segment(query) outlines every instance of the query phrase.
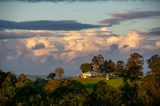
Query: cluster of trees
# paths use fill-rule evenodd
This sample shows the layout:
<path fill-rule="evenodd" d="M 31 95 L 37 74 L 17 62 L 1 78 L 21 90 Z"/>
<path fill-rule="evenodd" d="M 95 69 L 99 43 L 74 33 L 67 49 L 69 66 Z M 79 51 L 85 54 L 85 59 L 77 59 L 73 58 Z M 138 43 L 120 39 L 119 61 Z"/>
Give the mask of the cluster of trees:
<path fill-rule="evenodd" d="M 51 72 L 47 77 L 47 79 L 54 79 L 56 76 L 57 75 L 59 79 L 62 79 L 62 75 L 64 74 L 64 69 L 60 67 L 57 67 L 54 71 L 56 72 Z"/>
<path fill-rule="evenodd" d="M 115 63 L 111 60 L 107 60 L 106 58 L 106 61 L 102 55 L 94 56 L 92 59 L 91 63 L 85 63 L 81 64 L 80 68 L 83 73 L 85 72 L 94 71 L 100 73 L 106 73 L 115 72 L 115 74 L 119 75 L 117 76 L 126 77 L 132 77 L 132 79 L 137 78 L 137 76 L 141 76 L 143 75 L 142 68 L 143 70 L 144 59 L 143 61 L 143 56 L 137 53 L 132 53 L 134 54 L 131 54 L 126 64 L 125 63 L 125 62 L 121 60 L 117 61 L 117 63 Z"/>
<path fill-rule="evenodd" d="M 151 58 L 147 60 L 148 65 L 151 70 L 149 74 L 143 78 L 137 80 L 138 75 L 133 77 L 133 76 L 128 73 L 129 77 L 124 78 L 124 82 L 120 88 L 114 88 L 110 86 L 105 82 L 101 81 L 94 85 L 93 90 L 91 91 L 84 86 L 84 85 L 77 81 L 73 79 L 53 79 L 55 75 L 50 75 L 48 76 L 49 80 L 42 79 L 38 79 L 34 81 L 27 79 L 26 75 L 22 74 L 17 78 L 13 73 L 9 72 L 4 72 L 0 69 L 0 106 L 15 106 L 13 105 L 20 106 L 123 106 L 159 106 L 160 104 L 160 55 L 156 55 L 151 57 Z M 129 71 L 135 70 L 139 70 L 143 67 L 141 67 L 137 65 L 133 68 L 132 66 L 135 66 L 135 63 L 133 61 L 129 60 L 133 65 L 127 67 L 131 70 Z M 136 75 L 140 73 L 134 72 L 136 73 Z M 139 63 L 139 65 L 141 64 L 143 63 Z M 61 78 L 60 75 L 59 78 Z"/>

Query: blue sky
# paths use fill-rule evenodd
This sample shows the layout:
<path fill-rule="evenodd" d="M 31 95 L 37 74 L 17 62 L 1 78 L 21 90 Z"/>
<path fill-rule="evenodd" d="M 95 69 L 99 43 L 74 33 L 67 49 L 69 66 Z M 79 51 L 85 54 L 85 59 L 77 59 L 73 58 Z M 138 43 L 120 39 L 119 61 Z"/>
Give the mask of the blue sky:
<path fill-rule="evenodd" d="M 81 63 L 90 61 L 93 55 L 102 54 L 107 58 L 112 58 L 115 62 L 120 59 L 124 59 L 126 61 L 129 56 L 129 53 L 138 52 L 144 55 L 145 59 L 151 56 L 160 52 L 160 9 L 160 2 L 155 0 L 151 1 L 129 1 L 117 1 L 109 0 L 111 1 L 91 2 L 48 2 L 44 0 L 43 2 L 27 2 L 15 0 L 13 1 L 1 1 L 0 4 L 0 50 L 2 51 L 0 54 L 0 66 L 5 70 L 13 70 L 17 74 L 21 73 L 32 74 L 44 74 L 48 73 L 58 66 L 62 66 L 67 70 L 65 74 L 68 75 L 76 75 L 80 73 L 79 67 Z M 58 26 L 58 29 L 53 27 L 57 23 L 62 24 Z M 26 26 L 27 22 L 30 21 L 30 26 Z M 17 66 L 17 65 L 21 63 L 21 66 Z M 89 47 L 90 44 L 94 47 Z M 149 70 L 146 67 L 145 71 Z M 46 22 L 42 22 L 43 19 Z M 12 27 L 10 23 L 10 22 L 12 22 Z M 67 28 L 71 28 L 68 30 Z"/>
<path fill-rule="evenodd" d="M 140 1 L 134 1 L 136 2 L 128 1 L 117 1 L 97 2 L 74 2 L 70 3 L 66 2 L 60 2 L 56 3 L 52 2 L 35 2 L 37 3 L 27 2 L 14 1 L 12 2 L 1 2 L 0 5 L 0 12 L 1 14 L 0 19 L 3 20 L 22 21 L 43 20 L 73 20 L 84 23 L 93 24 L 99 24 L 99 20 L 100 21 L 104 19 L 110 18 L 113 13 L 124 13 L 134 11 L 159 11 L 160 2 L 154 1 L 144 1 L 146 2 Z M 128 22 L 128 21 L 122 23 L 118 26 L 113 27 L 109 28 L 116 33 L 125 33 L 129 31 L 127 30 L 137 30 L 135 29 L 147 30 L 156 27 L 160 27 L 160 22 L 158 17 L 158 19 L 154 18 L 154 19 L 150 18 L 148 19 L 144 19 L 137 22 L 136 21 L 138 20 L 132 20 Z"/>

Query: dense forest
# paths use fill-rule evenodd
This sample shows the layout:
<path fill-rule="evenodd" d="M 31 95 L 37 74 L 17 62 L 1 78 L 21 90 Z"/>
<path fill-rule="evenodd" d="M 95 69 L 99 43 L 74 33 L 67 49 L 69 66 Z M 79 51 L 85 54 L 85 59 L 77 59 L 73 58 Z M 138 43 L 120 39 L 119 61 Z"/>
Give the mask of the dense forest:
<path fill-rule="evenodd" d="M 117 61 L 116 65 L 112 60 L 104 60 L 103 56 L 99 55 L 100 56 L 94 56 L 91 63 L 85 63 L 80 66 L 81 72 L 91 71 L 95 71 L 99 73 L 105 73 L 113 71 L 119 76 L 123 78 L 123 84 L 118 88 L 114 88 L 106 83 L 105 81 L 101 81 L 95 84 L 92 91 L 88 90 L 82 83 L 78 81 L 73 79 L 74 78 L 66 79 L 62 78 L 62 74 L 65 72 L 63 68 L 56 68 L 54 72 L 48 75 L 47 79 L 42 79 L 38 78 L 34 81 L 28 79 L 26 75 L 22 74 L 17 77 L 11 72 L 6 72 L 0 69 L 0 106 L 159 106 L 160 104 L 160 55 L 155 55 L 148 59 L 147 60 L 148 68 L 151 70 L 144 76 L 142 76 L 143 64 L 144 63 L 143 56 L 137 53 L 130 54 L 130 56 L 126 64 L 121 60 Z M 57 74 L 60 79 L 54 79 Z"/>

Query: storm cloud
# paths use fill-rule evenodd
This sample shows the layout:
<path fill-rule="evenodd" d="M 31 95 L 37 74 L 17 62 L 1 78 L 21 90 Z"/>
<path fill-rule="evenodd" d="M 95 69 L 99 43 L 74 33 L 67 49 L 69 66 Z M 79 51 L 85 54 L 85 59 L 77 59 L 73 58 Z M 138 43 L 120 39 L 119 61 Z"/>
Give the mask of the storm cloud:
<path fill-rule="evenodd" d="M 116 13 L 112 14 L 112 17 L 108 19 L 105 19 L 99 22 L 102 24 L 107 24 L 108 27 L 112 27 L 110 26 L 121 24 L 119 23 L 123 22 L 136 19 L 141 19 L 153 17 L 160 16 L 160 11 L 131 11 L 133 12 L 121 13 Z"/>
<path fill-rule="evenodd" d="M 0 28 L 1 30 L 8 29 L 26 30 L 63 30 L 67 31 L 74 30 L 79 30 L 91 28 L 97 28 L 102 26 L 97 25 L 85 24 L 81 23 L 71 20 L 54 21 L 44 20 L 34 21 L 30 21 L 18 22 L 12 21 L 0 20 Z"/>

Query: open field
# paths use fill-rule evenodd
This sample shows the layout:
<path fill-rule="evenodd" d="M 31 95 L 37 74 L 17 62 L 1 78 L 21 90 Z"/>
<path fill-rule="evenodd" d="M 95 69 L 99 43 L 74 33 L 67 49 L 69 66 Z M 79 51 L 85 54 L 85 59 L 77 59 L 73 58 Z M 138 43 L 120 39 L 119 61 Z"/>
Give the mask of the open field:
<path fill-rule="evenodd" d="M 121 86 L 123 82 L 123 79 L 122 78 L 114 79 L 106 80 L 106 78 L 102 78 L 104 77 L 100 78 L 102 77 L 97 77 L 93 78 L 89 78 L 85 79 L 79 78 L 73 78 L 76 80 L 80 82 L 86 86 L 86 88 L 93 88 L 96 83 L 100 81 L 104 81 L 108 83 L 107 84 L 115 88 L 117 88 Z"/>

